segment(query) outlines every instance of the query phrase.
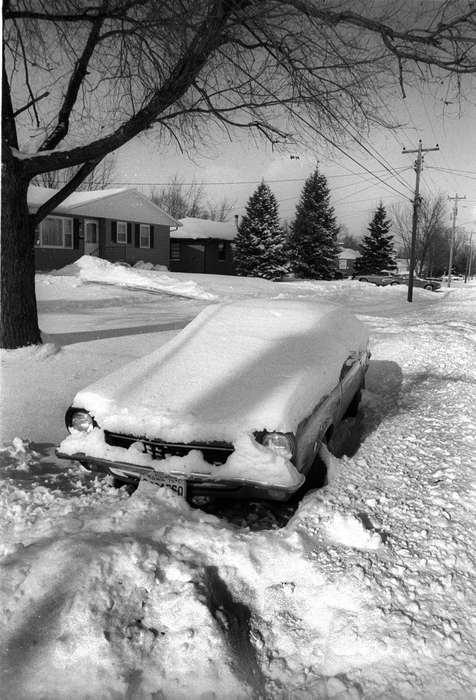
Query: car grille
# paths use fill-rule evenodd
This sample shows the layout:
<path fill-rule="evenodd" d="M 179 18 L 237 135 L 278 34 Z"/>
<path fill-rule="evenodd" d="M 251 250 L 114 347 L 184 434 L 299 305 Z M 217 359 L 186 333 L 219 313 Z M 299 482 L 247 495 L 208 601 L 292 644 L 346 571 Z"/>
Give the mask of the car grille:
<path fill-rule="evenodd" d="M 234 450 L 230 444 L 214 442 L 212 443 L 189 443 L 185 444 L 165 442 L 156 440 L 153 441 L 133 436 L 114 433 L 109 431 L 105 431 L 105 440 L 106 444 L 127 449 L 134 443 L 142 443 L 144 453 L 151 455 L 153 459 L 163 459 L 168 456 L 184 456 L 193 450 L 200 450 L 203 454 L 204 459 L 211 464 L 224 464 L 229 456 Z"/>

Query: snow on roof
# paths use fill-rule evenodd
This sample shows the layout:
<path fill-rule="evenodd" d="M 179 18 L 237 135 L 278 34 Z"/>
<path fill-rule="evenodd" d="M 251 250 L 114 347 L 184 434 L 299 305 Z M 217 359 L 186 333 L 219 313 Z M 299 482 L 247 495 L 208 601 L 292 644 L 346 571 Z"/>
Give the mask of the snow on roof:
<path fill-rule="evenodd" d="M 186 217 L 179 220 L 182 225 L 180 231 L 175 231 L 171 233 L 171 238 L 189 239 L 204 239 L 208 238 L 228 240 L 233 240 L 237 233 L 236 225 L 234 221 L 219 222 L 210 220 L 193 217 Z"/>
<path fill-rule="evenodd" d="M 57 208 L 57 210 L 64 209 L 66 210 L 79 205 L 113 196 L 127 191 L 130 188 L 120 188 L 116 189 L 112 189 L 75 192 L 68 196 Z M 28 189 L 28 204 L 30 209 L 35 210 L 51 198 L 58 190 L 41 186 L 30 185 Z"/>
<path fill-rule="evenodd" d="M 73 404 L 90 410 L 102 428 L 140 436 L 185 442 L 196 440 L 222 440 L 234 442 L 240 435 L 263 429 L 294 432 L 301 420 L 310 414 L 316 403 L 336 385 L 344 362 L 352 351 L 366 348 L 367 334 L 361 323 L 348 311 L 334 304 L 300 299 L 249 299 L 242 301 L 210 305 L 171 341 L 156 351 L 116 371 L 77 394 Z"/>
<path fill-rule="evenodd" d="M 132 188 L 116 188 L 79 192 L 75 192 L 70 195 L 54 209 L 54 213 L 65 214 L 73 214 L 106 218 L 124 219 L 130 221 L 172 226 L 181 226 L 181 224 L 136 189 Z M 28 204 L 30 211 L 35 212 L 59 190 L 38 186 L 30 185 L 28 189 Z"/>
<path fill-rule="evenodd" d="M 361 255 L 358 251 L 348 248 L 343 248 L 339 254 L 338 253 L 338 258 L 341 259 L 356 259 L 362 256 Z"/>

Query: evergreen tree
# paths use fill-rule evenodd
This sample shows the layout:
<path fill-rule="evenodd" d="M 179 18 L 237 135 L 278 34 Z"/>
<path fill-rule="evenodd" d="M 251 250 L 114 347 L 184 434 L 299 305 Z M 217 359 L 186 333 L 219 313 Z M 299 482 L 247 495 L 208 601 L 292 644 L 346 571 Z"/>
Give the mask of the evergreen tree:
<path fill-rule="evenodd" d="M 317 168 L 305 182 L 296 211 L 296 217 L 292 225 L 289 240 L 291 269 L 297 276 L 315 279 L 332 279 L 338 266 L 337 256 L 340 249 L 337 240 L 339 229 L 335 218 L 334 211 L 330 204 L 330 196 L 325 176 L 319 173 Z"/>
<path fill-rule="evenodd" d="M 395 252 L 393 246 L 393 237 L 389 232 L 391 226 L 391 222 L 387 217 L 385 208 L 381 201 L 368 227 L 369 234 L 364 237 L 360 247 L 361 257 L 355 261 L 355 272 L 361 274 L 366 274 L 379 273 L 385 270 L 394 270 L 398 267 L 395 262 Z"/>
<path fill-rule="evenodd" d="M 237 274 L 243 276 L 253 276 L 276 280 L 288 271 L 286 238 L 279 221 L 277 200 L 263 180 L 249 199 L 246 208 L 246 212 L 241 221 L 235 241 L 234 261 Z"/>

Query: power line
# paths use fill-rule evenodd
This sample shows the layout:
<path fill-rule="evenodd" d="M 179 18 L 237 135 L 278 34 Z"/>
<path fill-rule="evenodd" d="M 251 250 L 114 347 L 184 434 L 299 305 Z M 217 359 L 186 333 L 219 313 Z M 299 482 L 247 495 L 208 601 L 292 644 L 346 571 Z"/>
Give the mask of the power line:
<path fill-rule="evenodd" d="M 454 169 L 444 168 L 433 166 L 426 166 L 434 170 L 439 171 L 448 174 L 450 174 L 456 177 L 463 177 L 472 180 L 476 180 L 476 176 L 476 172 L 468 171 L 459 171 Z M 464 173 L 470 173 L 475 176 L 474 178 L 469 174 Z"/>
<path fill-rule="evenodd" d="M 259 184 L 263 178 L 251 180 L 217 181 L 201 181 L 196 180 L 185 182 L 177 182 L 175 186 L 207 185 L 205 186 L 234 185 Z M 140 182 L 134 181 L 116 180 L 108 183 L 108 185 L 153 186 L 166 186 L 173 187 L 175 183 L 168 181 Z M 299 178 L 264 179 L 268 183 L 304 182 L 308 177 L 303 177 Z M 353 177 L 362 177 L 362 173 L 355 173 L 349 172 L 349 173 L 329 175 L 326 179 Z M 370 174 L 373 177 L 378 173 L 383 173 L 387 171 L 383 169 Z M 64 184 L 70 180 L 65 179 L 61 179 L 57 181 Z M 342 187 L 351 186 L 355 183 L 351 183 Z M 401 170 L 408 170 L 408 168 L 401 168 Z"/>
<path fill-rule="evenodd" d="M 371 184 L 352 193 L 352 195 L 356 195 L 369 189 L 375 185 L 376 184 L 372 183 Z M 349 200 L 347 197 L 345 201 L 347 201 L 350 205 L 351 204 L 355 202 L 355 200 Z M 334 202 L 335 204 L 339 203 L 343 201 L 342 199 L 339 199 Z M 406 170 L 410 170 L 412 168 L 408 167 L 404 169 Z M 365 200 L 357 200 L 357 202 L 362 201 L 367 201 Z"/>
<path fill-rule="evenodd" d="M 344 189 L 350 187 L 354 187 L 355 185 L 359 183 L 347 183 L 349 184 L 342 185 L 335 187 L 332 188 L 332 193 L 338 190 Z M 369 187 L 374 186 L 375 183 L 370 181 L 374 180 L 373 179 L 373 175 L 372 177 L 368 177 L 362 180 L 362 182 L 371 182 L 371 186 L 370 184 Z M 409 167 L 403 167 L 399 169 L 403 172 L 407 171 L 412 169 Z M 386 182 L 388 182 L 388 179 L 386 179 Z M 368 187 L 367 187 L 363 189 L 368 189 Z M 362 191 L 364 190 L 360 190 L 358 191 Z M 357 192 L 353 193 L 356 194 Z M 393 175 L 390 176 L 393 177 Z"/>
<path fill-rule="evenodd" d="M 355 163 L 361 168 L 374 177 L 387 187 L 391 189 L 399 195 L 405 199 L 409 199 L 409 197 L 395 188 L 391 185 L 387 183 L 381 178 L 371 171 L 365 166 L 361 163 L 355 158 L 349 154 L 341 147 L 306 120 L 302 115 L 297 114 L 298 118 L 312 130 L 319 134 L 323 139 L 329 143 L 340 152 Z"/>
<path fill-rule="evenodd" d="M 397 179 L 400 184 L 408 188 L 410 192 L 413 192 L 412 188 L 404 181 L 390 164 L 373 146 L 367 147 L 351 130 L 349 124 L 343 123 L 343 119 L 340 119 L 341 125 L 344 129 L 357 144 L 380 164 L 390 174 Z M 331 116 L 334 120 L 339 121 L 338 116 L 326 105 L 321 103 L 321 105 Z M 371 151 L 375 151 L 375 154 Z"/>

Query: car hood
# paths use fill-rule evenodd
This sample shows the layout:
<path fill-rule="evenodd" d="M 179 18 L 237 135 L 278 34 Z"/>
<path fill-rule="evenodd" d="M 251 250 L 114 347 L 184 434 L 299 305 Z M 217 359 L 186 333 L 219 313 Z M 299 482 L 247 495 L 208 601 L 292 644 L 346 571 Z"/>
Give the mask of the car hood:
<path fill-rule="evenodd" d="M 180 442 L 221 440 L 233 442 L 239 434 L 260 430 L 295 431 L 300 421 L 310 414 L 316 403 L 333 389 L 338 381 L 343 363 L 351 352 L 365 350 L 368 340 L 366 329 L 352 314 L 334 304 L 302 300 L 248 300 L 209 306 L 169 342 L 156 351 L 121 368 L 79 392 L 72 405 L 88 409 L 102 428 L 147 438 Z"/>

